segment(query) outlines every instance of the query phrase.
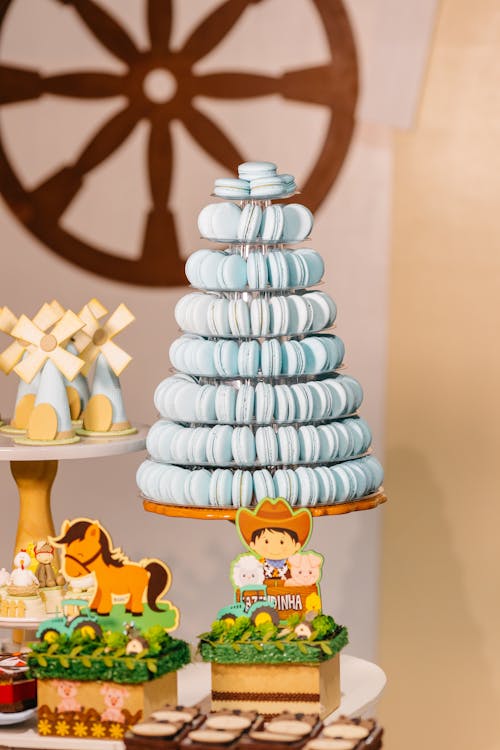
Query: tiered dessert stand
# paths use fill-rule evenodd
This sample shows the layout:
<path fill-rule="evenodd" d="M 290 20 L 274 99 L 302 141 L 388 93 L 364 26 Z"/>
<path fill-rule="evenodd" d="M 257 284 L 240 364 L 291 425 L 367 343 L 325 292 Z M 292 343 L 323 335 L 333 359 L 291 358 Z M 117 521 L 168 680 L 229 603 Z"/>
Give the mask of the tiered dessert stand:
<path fill-rule="evenodd" d="M 143 427 L 134 435 L 117 439 L 89 439 L 70 446 L 35 447 L 15 446 L 9 439 L 0 437 L 0 460 L 10 460 L 13 476 L 18 486 L 21 506 L 16 544 L 16 550 L 27 542 L 53 534 L 54 528 L 50 510 L 50 490 L 56 474 L 58 459 L 94 458 L 136 451 L 144 448 L 147 429 Z M 339 708 L 331 715 L 332 719 L 341 714 L 350 716 L 369 715 L 384 688 L 386 680 L 383 670 L 371 662 L 348 655 L 341 655 L 342 700 Z M 16 748 L 45 748 L 54 750 L 122 750 L 124 746 L 121 741 L 89 739 L 42 737 L 37 733 L 35 719 L 30 719 L 21 725 L 10 728 L 0 728 L 0 746 Z M 234 520 L 238 508 L 179 504 L 143 494 L 144 510 L 166 516 L 218 520 Z M 204 699 L 210 691 L 210 669 L 208 664 L 194 663 L 182 670 L 179 676 L 179 702 L 190 706 Z M 344 502 L 329 502 L 309 507 L 313 516 L 335 515 L 374 508 L 387 500 L 382 487 L 372 494 Z M 257 249 L 264 253 L 292 244 L 288 242 L 263 243 L 258 240 L 250 243 L 240 241 L 224 242 L 232 251 L 246 256 Z M 230 298 L 247 298 L 259 294 L 267 298 L 280 294 L 301 292 L 306 289 L 285 290 L 268 288 L 264 290 L 227 290 L 221 293 Z M 273 382 L 301 382 L 312 380 L 315 376 L 301 375 L 273 379 Z M 220 378 L 200 378 L 200 382 L 219 384 Z M 263 209 L 271 204 L 271 199 L 258 199 L 258 203 Z M 242 382 L 256 382 L 265 378 L 259 376 L 253 379 L 240 378 Z"/>
<path fill-rule="evenodd" d="M 342 699 L 340 707 L 331 715 L 332 719 L 341 714 L 352 716 L 361 715 L 369 715 L 384 688 L 386 680 L 384 672 L 376 664 L 348 655 L 341 655 L 341 677 Z M 142 492 L 143 504 L 146 511 L 172 517 L 213 520 L 234 520 L 238 508 L 229 506 L 222 507 L 193 505 L 171 502 L 150 496 Z M 377 491 L 367 496 L 344 502 L 332 502 L 308 507 L 314 517 L 335 515 L 374 508 L 388 500 L 381 486 Z M 239 253 L 246 259 L 250 253 L 258 250 L 264 253 L 292 245 L 289 241 L 267 243 L 256 241 L 247 243 L 240 240 L 232 242 L 226 240 L 222 243 L 234 253 Z M 190 702 L 198 699 L 209 690 L 208 665 L 192 665 L 184 672 L 185 676 L 196 671 L 197 677 L 196 683 L 190 683 L 189 698 Z M 303 292 L 306 288 L 289 290 L 268 288 L 257 290 L 225 290 L 205 289 L 225 296 L 229 299 L 240 298 L 247 299 L 259 294 L 266 298 L 279 294 Z M 315 375 L 277 377 L 272 381 L 289 383 L 313 380 Z M 221 382 L 231 382 L 227 379 L 199 377 L 199 383 L 212 383 L 217 385 Z M 259 376 L 253 379 L 239 378 L 240 382 L 255 383 L 266 378 Z M 271 199 L 258 199 L 257 203 L 264 209 L 271 204 Z M 189 423 L 185 426 L 198 426 L 202 423 Z M 249 465 L 235 468 L 250 469 Z M 249 201 L 240 202 L 241 207 Z M 200 467 L 184 466 L 191 469 Z M 203 423 L 206 427 L 213 424 Z M 244 340 L 256 337 L 248 336 Z M 279 424 L 271 422 L 277 428 Z M 215 242 L 222 242 L 218 240 L 209 240 Z M 332 421 L 325 418 L 324 422 Z M 280 336 L 282 340 L 288 337 Z"/>
<path fill-rule="evenodd" d="M 18 488 L 20 507 L 14 552 L 34 541 L 56 534 L 51 509 L 51 489 L 56 476 L 59 460 L 92 459 L 144 450 L 147 426 L 139 426 L 136 434 L 117 438 L 87 438 L 77 443 L 66 445 L 34 446 L 16 445 L 12 439 L 0 434 L 0 461 L 9 461 L 12 474 Z M 34 709 L 20 714 L 0 714 L 0 747 L 55 747 L 54 738 L 41 738 L 33 728 L 34 724 L 27 723 L 23 720 L 35 713 Z M 34 637 L 34 633 L 42 620 L 23 618 L 2 618 L 0 622 L 0 629 L 12 629 L 12 641 L 18 645 Z M 69 738 L 63 739 L 61 746 L 68 750 L 75 746 Z M 109 742 L 100 742 L 99 747 L 110 747 Z"/>
<path fill-rule="evenodd" d="M 146 511 L 168 516 L 216 520 L 234 520 L 238 508 L 227 506 L 221 507 L 179 503 L 162 500 L 143 491 L 143 505 Z M 320 504 L 308 506 L 313 516 L 336 515 L 362 510 L 372 509 L 385 502 L 387 498 L 381 486 L 376 492 L 344 502 L 327 501 Z M 260 375 L 252 378 L 240 377 L 233 378 L 200 376 L 198 380 L 200 384 L 245 383 L 256 385 L 259 381 L 289 384 L 314 381 L 324 376 L 337 374 L 336 370 L 324 373 L 293 375 L 284 375 L 270 378 Z M 231 253 L 241 254 L 246 260 L 251 253 L 259 251 L 265 255 L 272 251 L 299 244 L 290 240 L 266 241 L 258 238 L 252 241 L 227 240 L 205 237 L 207 241 L 225 245 Z M 229 299 L 241 299 L 248 301 L 258 295 L 267 300 L 274 296 L 293 294 L 301 294 L 309 290 L 309 286 L 289 288 L 273 288 L 268 286 L 260 289 L 203 289 L 204 292 L 214 292 Z M 310 331 L 303 334 L 254 336 L 218 336 L 208 337 L 214 340 L 225 338 L 236 339 L 239 343 L 253 339 L 263 340 L 273 338 L 280 340 L 293 339 L 299 340 L 314 332 Z M 263 211 L 274 202 L 265 198 L 247 199 L 238 202 L 242 207 L 249 203 L 258 204 Z M 272 421 L 265 423 L 277 429 L 282 423 L 298 427 L 305 422 L 299 420 L 284 422 Z M 299 465 L 311 466 L 316 465 L 299 462 L 290 467 L 283 464 L 265 467 L 273 473 L 276 468 L 295 468 Z M 190 427 L 202 426 L 211 427 L 222 422 L 218 420 L 211 423 L 203 421 L 183 425 Z M 231 464 L 223 467 L 247 469 L 264 468 L 259 465 L 252 466 Z M 185 464 L 184 467 L 191 470 L 197 468 L 212 468 L 207 464 Z M 230 422 L 233 427 L 249 424 L 253 431 L 259 426 L 258 422 L 252 423 Z M 334 421 L 332 417 L 321 420 L 310 420 L 311 424 L 322 424 Z M 340 458 L 328 464 L 342 463 L 347 458 Z M 313 334 L 323 333 L 328 329 L 324 329 Z M 317 462 L 317 465 L 325 465 L 327 462 Z M 166 419 L 170 419 L 169 415 L 165 414 Z"/>

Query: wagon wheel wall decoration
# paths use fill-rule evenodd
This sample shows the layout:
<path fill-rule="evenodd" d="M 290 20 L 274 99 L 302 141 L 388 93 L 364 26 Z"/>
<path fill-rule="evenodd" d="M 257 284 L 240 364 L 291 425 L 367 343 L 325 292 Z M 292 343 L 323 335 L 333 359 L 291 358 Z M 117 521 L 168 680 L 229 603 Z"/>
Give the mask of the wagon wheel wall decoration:
<path fill-rule="evenodd" d="M 45 77 L 34 70 L 6 65 L 0 68 L 0 104 L 5 105 L 36 99 L 44 94 L 90 99 L 125 96 L 127 104 L 89 139 L 73 163 L 55 172 L 32 190 L 25 189 L 8 158 L 4 143 L 0 140 L 0 185 L 4 198 L 17 219 L 51 250 L 71 262 L 101 276 L 138 285 L 167 287 L 185 285 L 183 262 L 179 253 L 174 216 L 169 208 L 172 160 L 171 122 L 176 118 L 207 153 L 233 174 L 236 165 L 253 155 L 241 154 L 225 133 L 193 105 L 193 98 L 199 95 L 216 99 L 243 99 L 278 94 L 288 100 L 323 106 L 329 110 L 329 120 L 318 158 L 309 171 L 301 198 L 313 211 L 317 209 L 334 183 L 348 149 L 353 129 L 358 82 L 356 51 L 348 18 L 341 0 L 310 0 L 318 13 L 327 38 L 330 58 L 327 64 L 271 76 L 240 72 L 197 75 L 192 71 L 193 65 L 217 46 L 251 4 L 265 5 L 265 0 L 227 0 L 205 17 L 191 33 L 180 50 L 171 51 L 172 0 L 145 0 L 150 49 L 141 51 L 120 24 L 93 0 L 53 0 L 73 7 L 79 18 L 105 48 L 128 66 L 125 75 L 81 71 Z M 82 186 L 86 175 L 115 151 L 144 118 L 150 125 L 146 159 L 152 208 L 146 220 L 140 257 L 133 260 L 119 257 L 89 244 L 62 228 L 60 219 Z M 146 77 L 153 72 L 175 79 L 174 94 L 167 100 L 155 101 L 147 94 Z M 0 25 L 4 24 L 14 0 L 0 0 Z"/>

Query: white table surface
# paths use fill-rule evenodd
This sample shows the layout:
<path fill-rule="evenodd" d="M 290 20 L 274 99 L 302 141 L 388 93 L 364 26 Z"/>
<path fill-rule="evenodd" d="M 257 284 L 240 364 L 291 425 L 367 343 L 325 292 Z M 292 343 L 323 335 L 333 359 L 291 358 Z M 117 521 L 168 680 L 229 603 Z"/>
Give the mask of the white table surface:
<path fill-rule="evenodd" d="M 17 445 L 14 441 L 13 437 L 0 432 L 0 461 L 35 461 L 96 458 L 124 454 L 145 449 L 148 426 L 142 425 L 134 425 L 137 429 L 137 433 L 120 437 L 82 437 L 79 442 L 65 445 Z"/>
<path fill-rule="evenodd" d="M 373 663 L 350 655 L 341 655 L 341 703 L 338 709 L 328 717 L 327 721 L 343 714 L 349 716 L 370 716 L 386 684 L 386 676 L 382 669 Z M 0 746 L 12 748 L 32 748 L 38 750 L 124 750 L 124 743 L 116 740 L 103 740 L 49 737 L 41 737 L 36 730 L 36 719 L 33 718 L 23 724 L 7 727 L 0 727 Z M 179 704 L 191 705 L 200 701 L 210 692 L 210 664 L 196 663 L 188 666 L 179 672 Z"/>

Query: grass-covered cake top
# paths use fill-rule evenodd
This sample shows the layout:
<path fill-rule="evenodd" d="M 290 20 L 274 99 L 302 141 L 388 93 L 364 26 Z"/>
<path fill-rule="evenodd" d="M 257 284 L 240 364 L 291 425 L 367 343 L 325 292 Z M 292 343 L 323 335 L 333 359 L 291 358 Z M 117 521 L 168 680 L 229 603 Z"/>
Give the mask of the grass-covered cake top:
<path fill-rule="evenodd" d="M 190 652 L 188 644 L 182 640 L 173 638 L 160 626 L 153 626 L 139 633 L 106 631 L 100 636 L 92 635 L 84 631 L 76 631 L 68 635 L 62 633 L 55 635 L 49 640 L 43 640 L 30 644 L 32 651 L 28 657 L 28 664 L 32 673 L 38 678 L 49 679 L 65 679 L 83 681 L 110 681 L 118 683 L 139 683 L 148 681 L 177 670 L 190 661 Z"/>
<path fill-rule="evenodd" d="M 217 620 L 213 623 L 210 631 L 199 636 L 200 640 L 199 647 L 202 658 L 206 661 L 224 663 L 317 663 L 330 659 L 348 643 L 348 634 L 346 628 L 337 624 L 331 616 L 320 614 L 312 618 L 309 616 L 293 615 L 285 622 L 278 625 L 268 621 L 256 624 L 248 617 L 242 616 L 232 620 Z"/>

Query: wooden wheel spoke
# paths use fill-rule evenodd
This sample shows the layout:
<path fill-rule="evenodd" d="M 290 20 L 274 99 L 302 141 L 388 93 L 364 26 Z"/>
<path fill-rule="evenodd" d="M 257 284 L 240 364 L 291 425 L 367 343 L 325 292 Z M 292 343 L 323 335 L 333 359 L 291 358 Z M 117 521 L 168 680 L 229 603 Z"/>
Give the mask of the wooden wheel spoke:
<path fill-rule="evenodd" d="M 198 110 L 190 106 L 189 111 L 185 114 L 182 120 L 184 126 L 195 140 L 206 152 L 210 156 L 220 163 L 223 166 L 232 172 L 234 171 L 234 165 L 243 162 L 244 159 L 235 146 L 216 124 Z"/>
<path fill-rule="evenodd" d="M 117 96 L 123 94 L 123 80 L 121 76 L 104 73 L 83 72 L 79 73 L 70 73 L 47 77 L 42 79 L 43 92 L 74 98 L 101 98 Z"/>
<path fill-rule="evenodd" d="M 109 120 L 90 140 L 83 149 L 78 158 L 72 166 L 63 168 L 53 174 L 30 193 L 31 198 L 40 210 L 45 210 L 53 217 L 60 217 L 69 205 L 82 185 L 83 177 L 96 166 L 107 159 L 123 142 L 132 131 L 138 121 L 138 113 L 131 107 L 127 107 Z"/>
<path fill-rule="evenodd" d="M 279 78 L 250 73 L 225 73 L 221 72 L 197 77 L 194 84 L 198 95 L 215 98 L 232 99 L 239 99 L 269 95 L 279 92 L 280 80 Z"/>
<path fill-rule="evenodd" d="M 87 72 L 62 74 L 62 75 L 44 77 L 35 71 L 7 66 L 0 66 L 0 78 L 2 82 L 0 89 L 0 105 L 20 102 L 35 99 L 46 93 L 75 98 L 99 98 L 120 95 L 123 91 L 122 80 L 120 76 L 102 73 Z"/>
<path fill-rule="evenodd" d="M 216 47 L 230 31 L 249 5 L 256 2 L 256 0 L 227 0 L 206 16 L 194 30 L 188 38 L 179 52 L 179 56 L 191 64 L 201 59 Z"/>
<path fill-rule="evenodd" d="M 169 55 L 169 44 L 171 32 L 172 20 L 172 0 L 148 0 L 147 15 L 147 22 L 151 48 L 154 54 L 165 57 Z"/>
<path fill-rule="evenodd" d="M 339 59 L 336 65 L 332 64 L 286 72 L 279 81 L 278 91 L 287 99 L 332 107 L 337 102 L 350 102 L 357 89 L 357 79 L 349 64 L 342 64 L 342 60 Z"/>
<path fill-rule="evenodd" d="M 173 149 L 168 117 L 160 117 L 152 121 L 147 156 L 151 195 L 153 205 L 147 216 L 141 254 L 141 262 L 148 266 L 153 276 L 159 279 L 169 278 L 170 285 L 175 286 L 184 285 L 186 281 L 181 260 L 178 253 L 178 241 L 174 217 L 168 206 L 171 182 L 173 155 Z"/>
<path fill-rule="evenodd" d="M 72 6 L 99 42 L 113 55 L 128 64 L 140 57 L 140 53 L 131 38 L 117 21 L 100 6 L 92 0 L 58 0 L 63 4 Z"/>
<path fill-rule="evenodd" d="M 31 70 L 3 65 L 0 68 L 0 77 L 1 81 L 0 92 L 0 103 L 1 105 L 30 100 L 37 98 L 43 93 L 41 76 L 36 72 Z"/>
<path fill-rule="evenodd" d="M 343 162 L 354 128 L 354 118 L 352 113 L 335 112 L 331 113 L 329 126 L 324 139 L 324 145 L 319 158 L 313 166 L 305 183 L 302 188 L 302 193 L 306 204 L 313 212 L 317 210 L 325 195 L 330 189 L 336 179 Z"/>
<path fill-rule="evenodd" d="M 99 164 L 104 161 L 121 145 L 130 134 L 135 127 L 140 117 L 140 113 L 136 108 L 127 105 L 124 109 L 120 111 L 104 124 L 93 136 L 84 148 L 74 165 L 75 169 L 82 175 L 90 171 Z"/>
<path fill-rule="evenodd" d="M 165 207 L 168 201 L 172 174 L 173 152 L 172 143 L 168 121 L 157 120 L 152 122 L 148 146 L 148 152 L 147 157 L 151 196 L 153 205 L 160 207 Z"/>

